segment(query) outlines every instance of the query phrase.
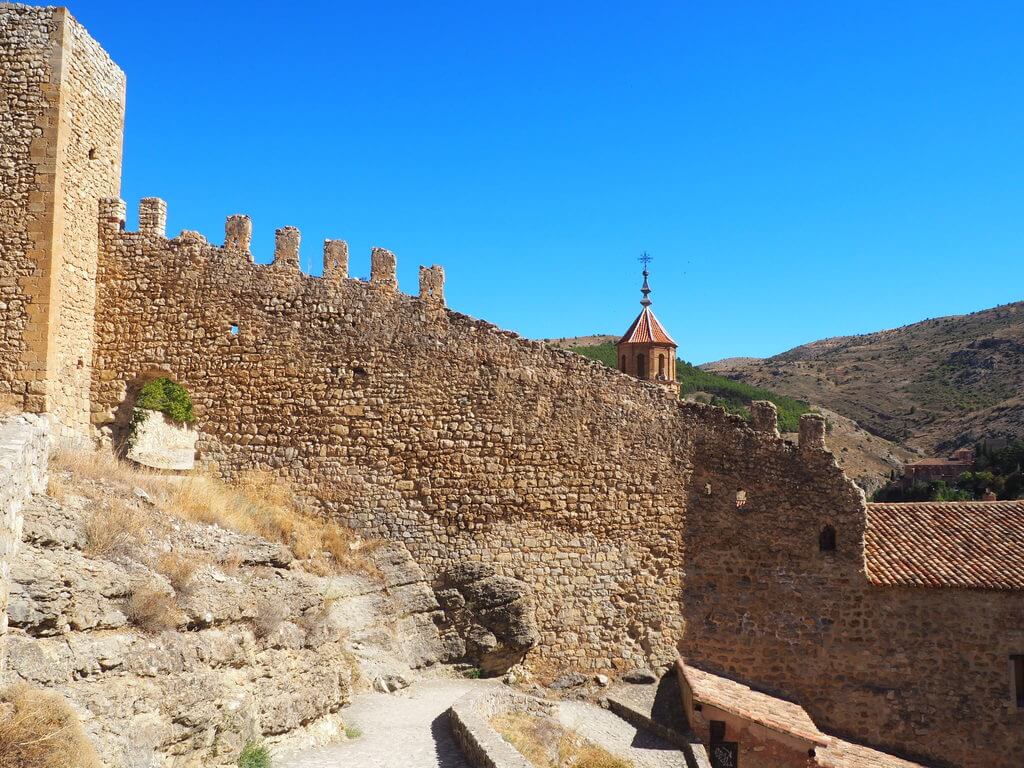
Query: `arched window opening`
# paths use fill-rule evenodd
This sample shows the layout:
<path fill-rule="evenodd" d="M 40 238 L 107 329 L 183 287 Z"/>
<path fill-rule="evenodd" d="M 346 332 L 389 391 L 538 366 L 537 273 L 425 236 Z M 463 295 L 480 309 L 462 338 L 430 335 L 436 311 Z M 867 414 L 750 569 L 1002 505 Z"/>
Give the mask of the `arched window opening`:
<path fill-rule="evenodd" d="M 620 367 L 621 372 L 626 372 L 626 356 L 622 354 L 621 358 Z"/>
<path fill-rule="evenodd" d="M 663 354 L 659 354 L 658 359 L 658 379 L 665 379 L 665 357 Z"/>
<path fill-rule="evenodd" d="M 637 377 L 641 379 L 646 379 L 647 377 L 646 360 L 644 354 L 637 354 Z"/>
<path fill-rule="evenodd" d="M 821 552 L 836 552 L 836 532 L 833 526 L 827 524 L 822 530 L 819 536 L 819 548 Z"/>

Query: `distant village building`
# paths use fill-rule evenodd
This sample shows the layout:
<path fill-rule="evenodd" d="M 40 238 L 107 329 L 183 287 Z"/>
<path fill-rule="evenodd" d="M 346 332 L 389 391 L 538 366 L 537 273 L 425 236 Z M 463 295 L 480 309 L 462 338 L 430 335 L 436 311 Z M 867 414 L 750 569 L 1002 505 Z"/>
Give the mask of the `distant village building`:
<path fill-rule="evenodd" d="M 617 343 L 617 353 L 619 370 L 640 379 L 652 381 L 678 391 L 678 384 L 676 380 L 676 355 L 677 345 L 658 320 L 651 309 L 648 263 L 650 258 L 645 255 L 641 258 L 644 263 L 641 306 L 642 310 Z"/>
<path fill-rule="evenodd" d="M 955 481 L 964 473 L 972 470 L 976 454 L 972 448 L 960 448 L 947 458 L 927 458 L 904 465 L 903 484 L 908 487 L 917 483 L 926 483 L 936 481 Z"/>

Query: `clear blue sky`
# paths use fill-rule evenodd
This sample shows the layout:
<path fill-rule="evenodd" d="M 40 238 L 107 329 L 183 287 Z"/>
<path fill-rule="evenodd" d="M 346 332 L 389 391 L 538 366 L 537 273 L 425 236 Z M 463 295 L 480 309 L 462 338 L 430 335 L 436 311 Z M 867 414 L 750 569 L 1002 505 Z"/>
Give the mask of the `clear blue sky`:
<path fill-rule="evenodd" d="M 198 229 L 219 244 L 225 215 L 242 211 L 253 216 L 257 259 L 270 260 L 274 228 L 293 224 L 303 231 L 303 268 L 318 274 L 323 237 L 348 239 L 354 276 L 365 276 L 372 244 L 397 252 L 401 288 L 416 293 L 418 264 L 444 264 L 449 306 L 533 337 L 623 332 L 639 308 L 639 252 L 651 252 L 654 308 L 690 361 L 775 353 L 815 338 L 873 330 L 1024 299 L 1024 2 L 602 2 L 120 3 L 71 0 L 71 9 L 128 74 L 128 108 L 123 191 L 133 220 L 137 198 L 154 194 L 169 201 L 169 229 Z"/>

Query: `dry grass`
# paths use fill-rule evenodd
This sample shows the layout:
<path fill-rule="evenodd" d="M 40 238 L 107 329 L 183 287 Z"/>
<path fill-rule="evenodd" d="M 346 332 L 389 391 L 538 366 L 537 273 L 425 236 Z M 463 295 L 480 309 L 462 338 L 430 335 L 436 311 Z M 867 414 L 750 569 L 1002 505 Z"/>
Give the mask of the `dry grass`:
<path fill-rule="evenodd" d="M 275 599 L 265 598 L 256 605 L 256 615 L 253 621 L 253 630 L 255 637 L 262 639 L 271 635 L 289 616 L 289 609 L 286 605 Z"/>
<path fill-rule="evenodd" d="M 176 629 L 179 623 L 180 614 L 173 597 L 156 585 L 144 585 L 134 589 L 127 603 L 126 614 L 129 621 L 144 631 L 152 634 L 156 634 L 164 631 Z"/>
<path fill-rule="evenodd" d="M 0 768 L 99 768 L 100 761 L 84 733 L 76 715 L 64 699 L 58 695 L 19 684 L 0 692 Z"/>
<path fill-rule="evenodd" d="M 154 565 L 154 569 L 165 577 L 179 595 L 186 595 L 191 591 L 196 573 L 200 564 L 199 560 L 193 556 L 187 556 L 179 553 L 169 552 L 160 556 Z"/>
<path fill-rule="evenodd" d="M 92 504 L 85 523 L 86 544 L 85 551 L 89 554 L 110 559 L 136 552 L 140 544 L 144 530 L 144 520 L 138 510 L 119 498 L 109 498 Z"/>
<path fill-rule="evenodd" d="M 215 525 L 238 532 L 257 535 L 286 545 L 311 571 L 324 574 L 336 571 L 359 570 L 373 574 L 374 566 L 367 556 L 367 546 L 349 528 L 302 512 L 290 484 L 269 473 L 254 471 L 244 473 L 234 482 L 230 484 L 209 475 L 167 476 L 143 472 L 105 452 L 60 451 L 53 458 L 54 469 L 68 471 L 76 481 L 84 480 L 129 491 L 137 487 L 146 491 L 156 506 L 169 515 L 200 523 Z M 52 486 L 57 496 L 67 493 L 58 478 Z"/>
<path fill-rule="evenodd" d="M 490 722 L 497 732 L 529 761 L 536 768 L 632 768 L 633 764 L 629 761 L 615 756 L 598 746 L 586 741 L 575 732 L 565 728 L 553 719 L 522 712 L 510 712 L 495 716 Z"/>

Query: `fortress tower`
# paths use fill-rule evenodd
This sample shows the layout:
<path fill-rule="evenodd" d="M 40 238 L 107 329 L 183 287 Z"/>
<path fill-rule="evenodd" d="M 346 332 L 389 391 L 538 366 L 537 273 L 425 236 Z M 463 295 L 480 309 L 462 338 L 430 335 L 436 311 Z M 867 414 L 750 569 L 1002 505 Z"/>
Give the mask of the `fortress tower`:
<path fill-rule="evenodd" d="M 0 203 L 0 400 L 33 412 L 47 412 L 55 416 L 61 437 L 83 440 L 89 435 L 91 370 L 94 343 L 99 199 L 119 194 L 125 98 L 125 75 L 66 9 L 0 3 L 0 80 L 4 103 L 0 113 L 0 163 L 3 199 Z"/>
<path fill-rule="evenodd" d="M 617 343 L 617 353 L 620 371 L 644 380 L 653 381 L 678 391 L 675 365 L 677 345 L 658 320 L 651 309 L 648 265 L 650 258 L 645 254 L 640 258 L 644 263 L 641 305 L 643 309 Z"/>

